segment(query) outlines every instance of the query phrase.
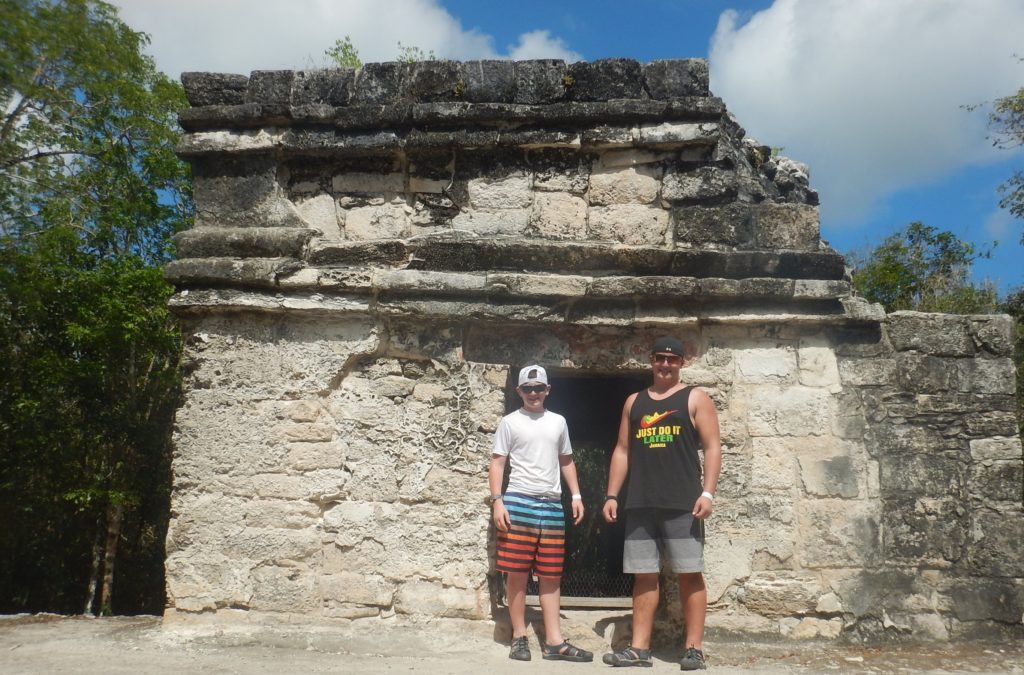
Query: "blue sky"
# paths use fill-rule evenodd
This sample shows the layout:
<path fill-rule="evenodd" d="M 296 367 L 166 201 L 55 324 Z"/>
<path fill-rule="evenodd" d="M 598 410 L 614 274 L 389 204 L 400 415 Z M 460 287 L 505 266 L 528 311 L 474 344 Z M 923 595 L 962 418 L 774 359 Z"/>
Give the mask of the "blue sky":
<path fill-rule="evenodd" d="M 722 97 L 749 135 L 810 167 L 812 185 L 821 193 L 823 237 L 841 253 L 875 244 L 912 221 L 921 221 L 979 245 L 998 240 L 991 259 L 976 263 L 974 279 L 990 278 L 1003 291 L 1024 284 L 1024 223 L 998 208 L 997 186 L 1024 164 L 1024 152 L 992 149 L 986 134 L 984 110 L 970 112 L 962 107 L 1016 92 L 1024 83 L 1024 38 L 1024 1 L 1011 0 L 594 0 L 492 2 L 484 0 L 222 0 L 115 0 L 126 23 L 153 36 L 150 51 L 161 69 L 175 77 L 188 70 L 248 73 L 256 69 L 321 67 L 327 65 L 323 52 L 338 38 L 349 35 L 364 61 L 392 60 L 398 53 L 397 44 L 415 45 L 442 58 L 562 58 L 572 61 L 624 56 L 644 61 L 667 58 L 708 57 L 713 93 Z"/>

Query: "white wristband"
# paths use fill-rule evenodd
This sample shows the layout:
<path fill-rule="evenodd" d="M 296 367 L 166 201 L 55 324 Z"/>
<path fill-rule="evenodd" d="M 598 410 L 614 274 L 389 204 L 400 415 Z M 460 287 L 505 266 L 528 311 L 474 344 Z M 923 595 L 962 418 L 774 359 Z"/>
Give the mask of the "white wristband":
<path fill-rule="evenodd" d="M 701 493 L 701 497 L 704 497 L 710 500 L 710 501 L 714 501 L 714 495 L 708 491 L 704 491 Z"/>
<path fill-rule="evenodd" d="M 581 494 L 572 494 L 571 499 L 575 501 L 576 500 L 582 500 L 582 498 Z"/>

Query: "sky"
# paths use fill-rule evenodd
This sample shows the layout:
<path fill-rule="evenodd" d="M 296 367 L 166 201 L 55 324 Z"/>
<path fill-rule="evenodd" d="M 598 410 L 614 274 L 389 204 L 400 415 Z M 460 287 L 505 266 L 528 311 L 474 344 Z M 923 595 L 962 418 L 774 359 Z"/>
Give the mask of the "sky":
<path fill-rule="evenodd" d="M 113 0 L 126 24 L 151 36 L 149 51 L 162 71 L 175 78 L 189 70 L 248 74 L 254 70 L 329 67 L 324 51 L 348 35 L 364 62 L 395 60 L 401 43 L 444 58 L 560 58 L 570 61 L 623 57 L 641 60 L 700 57 L 709 59 L 712 94 L 721 97 L 748 135 L 809 166 L 812 185 L 820 194 L 822 235 L 838 252 L 862 251 L 916 220 L 951 233 L 984 249 L 997 240 L 990 259 L 975 263 L 974 280 L 992 280 L 1002 292 L 1024 285 L 1024 223 L 999 207 L 998 186 L 1024 165 L 1024 149 L 994 149 L 987 127 L 986 103 L 1024 88 L 1024 0 L 518 0 L 513 3 L 473 0 Z"/>

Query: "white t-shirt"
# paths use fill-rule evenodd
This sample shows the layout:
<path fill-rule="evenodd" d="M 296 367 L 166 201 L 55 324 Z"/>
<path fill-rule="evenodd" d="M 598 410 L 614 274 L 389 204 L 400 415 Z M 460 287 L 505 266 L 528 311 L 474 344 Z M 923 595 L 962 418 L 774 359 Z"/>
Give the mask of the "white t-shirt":
<path fill-rule="evenodd" d="M 507 490 L 533 496 L 556 497 L 561 494 L 559 455 L 572 455 L 567 425 L 564 417 L 551 411 L 532 413 L 520 408 L 502 418 L 495 435 L 494 455 L 508 455 L 511 468 Z"/>

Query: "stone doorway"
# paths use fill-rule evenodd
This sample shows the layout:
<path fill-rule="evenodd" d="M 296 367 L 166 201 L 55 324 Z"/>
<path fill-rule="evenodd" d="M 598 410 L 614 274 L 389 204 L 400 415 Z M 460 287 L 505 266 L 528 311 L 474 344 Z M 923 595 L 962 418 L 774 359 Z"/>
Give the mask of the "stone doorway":
<path fill-rule="evenodd" d="M 580 525 L 568 528 L 566 571 L 562 581 L 562 606 L 593 607 L 614 607 L 628 605 L 632 587 L 632 577 L 622 573 L 623 528 L 621 522 L 612 526 L 604 522 L 601 511 L 606 490 L 608 462 L 616 440 L 623 401 L 628 395 L 648 385 L 647 374 L 607 376 L 549 373 L 552 389 L 546 405 L 549 409 L 566 417 L 586 511 L 584 520 Z M 563 485 L 563 504 L 567 513 L 571 512 L 569 490 Z M 531 579 L 528 589 L 531 601 L 535 600 L 537 590 L 536 581 Z"/>

